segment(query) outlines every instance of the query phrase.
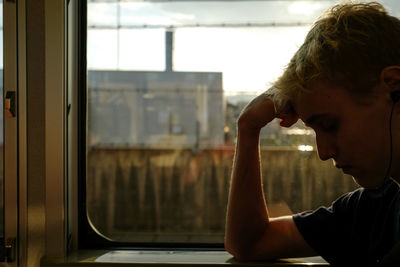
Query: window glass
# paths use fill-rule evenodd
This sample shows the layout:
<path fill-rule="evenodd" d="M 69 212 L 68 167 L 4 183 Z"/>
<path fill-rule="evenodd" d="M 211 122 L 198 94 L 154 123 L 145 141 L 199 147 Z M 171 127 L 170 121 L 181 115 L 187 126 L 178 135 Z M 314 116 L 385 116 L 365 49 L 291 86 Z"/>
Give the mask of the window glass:
<path fill-rule="evenodd" d="M 87 168 L 86 190 L 88 219 L 95 230 L 110 240 L 124 242 L 190 243 L 223 243 L 225 215 L 236 135 L 236 121 L 243 107 L 254 97 L 265 90 L 280 75 L 294 53 L 302 43 L 311 23 L 335 1 L 110 1 L 88 1 L 87 56 L 88 75 Z M 261 141 L 264 192 L 272 216 L 286 215 L 329 204 L 340 195 L 357 187 L 352 179 L 333 167 L 332 162 L 320 162 L 316 153 L 313 132 L 300 122 L 288 129 L 279 127 L 279 121 L 274 121 L 262 130 Z"/>

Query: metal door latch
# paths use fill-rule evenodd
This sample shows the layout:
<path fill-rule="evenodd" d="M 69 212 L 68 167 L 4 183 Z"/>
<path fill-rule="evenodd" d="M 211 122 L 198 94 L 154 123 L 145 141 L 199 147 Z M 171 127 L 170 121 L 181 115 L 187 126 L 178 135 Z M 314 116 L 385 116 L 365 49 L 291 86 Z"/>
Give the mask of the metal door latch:
<path fill-rule="evenodd" d="M 8 262 L 13 262 L 15 259 L 15 251 L 16 239 L 14 238 L 7 238 L 6 242 L 5 243 L 5 261 Z"/>
<path fill-rule="evenodd" d="M 8 91 L 6 94 L 6 96 L 4 102 L 5 113 L 7 117 L 11 118 L 15 117 L 16 112 L 15 111 L 15 91 Z"/>

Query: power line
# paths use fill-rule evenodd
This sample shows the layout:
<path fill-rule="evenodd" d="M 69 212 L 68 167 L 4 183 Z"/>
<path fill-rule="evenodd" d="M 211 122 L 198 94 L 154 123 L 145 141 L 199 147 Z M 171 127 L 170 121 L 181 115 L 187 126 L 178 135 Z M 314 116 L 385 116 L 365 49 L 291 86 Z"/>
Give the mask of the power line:
<path fill-rule="evenodd" d="M 176 94 L 177 93 L 188 93 L 193 94 L 197 93 L 197 87 L 190 87 L 168 88 L 139 88 L 135 87 L 129 88 L 103 88 L 93 87 L 89 85 L 88 88 L 89 93 L 136 93 L 148 94 L 157 93 L 161 93 L 164 95 L 170 93 Z M 204 92 L 216 94 L 222 94 L 231 96 L 232 95 L 251 95 L 251 96 L 260 94 L 263 90 L 254 90 L 250 91 L 242 90 L 229 90 L 221 88 L 207 88 Z"/>
<path fill-rule="evenodd" d="M 178 2 L 298 2 L 303 0 L 144 0 L 140 1 L 130 0 L 90 0 L 87 2 L 94 3 L 108 3 L 125 2 L 150 2 L 159 3 Z M 307 0 L 310 2 L 335 2 L 332 0 Z"/>
<path fill-rule="evenodd" d="M 307 22 L 269 22 L 255 23 L 249 22 L 247 23 L 216 23 L 208 24 L 204 23 L 184 24 L 168 24 L 170 25 L 162 24 L 147 24 L 125 25 L 88 25 L 88 29 L 110 30 L 111 29 L 153 29 L 168 28 L 172 29 L 183 28 L 237 28 L 260 27 L 289 27 L 308 26 L 313 23 Z"/>

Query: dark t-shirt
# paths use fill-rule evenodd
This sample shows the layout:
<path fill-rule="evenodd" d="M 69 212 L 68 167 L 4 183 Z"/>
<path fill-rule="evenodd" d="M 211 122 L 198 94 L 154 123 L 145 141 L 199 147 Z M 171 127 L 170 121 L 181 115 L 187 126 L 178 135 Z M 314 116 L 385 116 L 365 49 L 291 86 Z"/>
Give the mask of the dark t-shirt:
<path fill-rule="evenodd" d="M 399 185 L 395 182 L 389 179 L 381 188 L 372 190 L 362 188 L 344 195 L 339 198 L 328 208 L 322 207 L 314 211 L 306 211 L 293 216 L 294 221 L 298 229 L 308 244 L 320 255 L 327 261 L 333 265 L 344 266 L 378 266 L 384 257 L 396 244 L 400 242 L 400 192 Z"/>

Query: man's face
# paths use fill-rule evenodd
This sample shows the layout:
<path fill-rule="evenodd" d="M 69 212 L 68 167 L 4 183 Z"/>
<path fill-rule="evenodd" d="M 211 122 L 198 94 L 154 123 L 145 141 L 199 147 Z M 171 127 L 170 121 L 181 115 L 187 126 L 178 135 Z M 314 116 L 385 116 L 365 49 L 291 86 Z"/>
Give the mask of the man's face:
<path fill-rule="evenodd" d="M 390 148 L 389 122 L 391 106 L 391 102 L 379 87 L 374 89 L 374 97 L 364 101 L 358 101 L 349 92 L 342 88 L 324 84 L 320 82 L 315 82 L 309 87 L 313 92 L 302 95 L 294 105 L 295 110 L 302 120 L 315 131 L 318 154 L 321 160 L 333 159 L 335 166 L 342 169 L 344 173 L 352 175 L 359 185 L 368 188 L 376 188 L 384 182 L 390 159 Z"/>

